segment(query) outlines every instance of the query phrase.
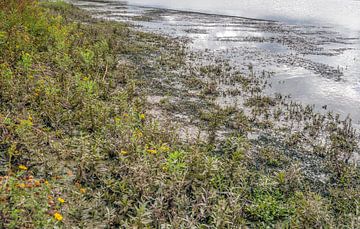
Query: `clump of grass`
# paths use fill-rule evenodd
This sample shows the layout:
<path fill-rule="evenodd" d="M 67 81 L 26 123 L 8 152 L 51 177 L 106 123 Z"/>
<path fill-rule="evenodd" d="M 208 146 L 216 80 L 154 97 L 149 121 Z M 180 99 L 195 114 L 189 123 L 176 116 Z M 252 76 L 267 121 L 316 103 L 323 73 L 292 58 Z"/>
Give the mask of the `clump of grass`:
<path fill-rule="evenodd" d="M 63 2 L 14 1 L 0 2 L 0 227 L 8 228 L 89 227 L 173 227 L 178 228 L 201 227 L 236 228 L 242 225 L 250 227 L 318 227 L 359 226 L 359 169 L 349 164 L 349 156 L 354 149 L 355 139 L 348 136 L 353 132 L 346 121 L 341 128 L 335 124 L 326 125 L 334 132 L 329 138 L 331 144 L 326 146 L 319 145 L 318 149 L 324 149 L 328 158 L 331 181 L 323 185 L 322 191 L 296 166 L 289 163 L 291 155 L 287 155 L 286 147 L 291 147 L 303 139 L 290 135 L 282 150 L 273 147 L 273 141 L 259 147 L 259 142 L 248 139 L 252 119 L 232 108 L 201 112 L 200 119 L 207 123 L 209 131 L 213 132 L 208 143 L 185 144 L 179 140 L 172 128 L 148 117 L 144 96 L 146 83 L 151 81 L 145 73 L 159 71 L 170 74 L 184 65 L 183 60 L 185 49 L 172 40 L 149 33 L 139 32 L 124 24 L 93 19 L 84 12 Z M 259 89 L 250 87 L 256 80 L 240 77 L 246 91 L 253 92 L 256 97 L 247 100 L 247 105 L 254 108 L 259 115 L 277 104 L 274 99 L 258 96 Z M 241 131 L 222 141 L 215 139 L 215 131 L 227 124 L 228 117 L 235 117 L 234 126 L 241 126 Z M 208 66 L 200 69 L 199 75 L 217 75 L 223 72 L 222 68 Z M 263 125 L 272 126 L 264 120 Z M 317 129 L 310 124 L 308 129 Z"/>

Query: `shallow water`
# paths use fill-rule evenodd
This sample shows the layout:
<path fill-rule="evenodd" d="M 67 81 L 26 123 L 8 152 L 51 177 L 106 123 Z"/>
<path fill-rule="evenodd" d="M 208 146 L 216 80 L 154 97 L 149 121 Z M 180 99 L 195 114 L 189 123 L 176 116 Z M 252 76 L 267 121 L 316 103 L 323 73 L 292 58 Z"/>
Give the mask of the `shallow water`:
<path fill-rule="evenodd" d="M 154 7 L 172 9 L 219 14 L 269 20 L 285 21 L 289 23 L 314 24 L 322 25 L 326 24 L 330 24 L 360 30 L 360 1 L 352 0 L 269 0 L 224 0 L 220 1 L 216 0 L 184 0 L 180 1 L 176 0 L 128 0 L 127 2 L 134 5 Z"/>
<path fill-rule="evenodd" d="M 215 56 L 221 56 L 246 71 L 249 65 L 253 65 L 256 72 L 268 71 L 273 72 L 272 87 L 267 90 L 269 94 L 279 92 L 283 94 L 290 94 L 292 99 L 307 104 L 314 104 L 319 111 L 326 112 L 331 109 L 344 117 L 350 114 L 356 124 L 360 124 L 360 1 L 350 0 L 274 0 L 270 1 L 262 0 L 225 0 L 221 1 L 207 0 L 160 0 L 98 1 L 79 1 L 73 0 L 74 3 L 93 12 L 95 16 L 120 21 L 130 21 L 141 26 L 144 30 L 165 34 L 176 37 L 180 36 L 191 38 L 193 50 L 205 50 Z M 327 104 L 327 111 L 321 108 Z"/>

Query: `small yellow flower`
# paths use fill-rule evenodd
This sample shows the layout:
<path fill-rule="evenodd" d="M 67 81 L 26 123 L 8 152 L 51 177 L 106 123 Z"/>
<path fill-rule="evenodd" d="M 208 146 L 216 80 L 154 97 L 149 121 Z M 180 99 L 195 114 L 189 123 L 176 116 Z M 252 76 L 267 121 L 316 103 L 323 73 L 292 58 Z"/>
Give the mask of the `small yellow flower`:
<path fill-rule="evenodd" d="M 59 197 L 57 200 L 62 204 L 66 201 L 65 200 Z"/>
<path fill-rule="evenodd" d="M 49 185 L 49 182 L 46 180 L 43 182 L 47 185 Z"/>
<path fill-rule="evenodd" d="M 54 218 L 58 221 L 62 221 L 63 217 L 61 214 L 56 212 L 54 215 Z"/>
<path fill-rule="evenodd" d="M 21 183 L 17 185 L 19 188 L 25 188 L 27 186 L 23 183 Z"/>
<path fill-rule="evenodd" d="M 141 120 L 145 120 L 146 116 L 145 118 L 145 114 L 140 114 L 140 118 Z"/>
<path fill-rule="evenodd" d="M 157 152 L 157 150 L 155 149 L 149 149 L 146 151 L 150 154 L 156 154 Z"/>
<path fill-rule="evenodd" d="M 122 149 L 120 153 L 124 156 L 128 155 L 128 152 L 124 150 L 123 151 Z"/>
<path fill-rule="evenodd" d="M 18 168 L 21 170 L 27 170 L 28 168 L 27 167 L 23 165 L 19 165 Z"/>
<path fill-rule="evenodd" d="M 85 188 L 81 188 L 80 191 L 80 193 L 85 194 L 86 193 L 86 189 Z"/>

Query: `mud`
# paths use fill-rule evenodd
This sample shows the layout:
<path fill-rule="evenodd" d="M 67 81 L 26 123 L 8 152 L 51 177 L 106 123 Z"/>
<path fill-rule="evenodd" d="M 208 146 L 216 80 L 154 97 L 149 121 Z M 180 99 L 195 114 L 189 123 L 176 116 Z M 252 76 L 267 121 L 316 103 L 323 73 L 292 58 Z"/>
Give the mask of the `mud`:
<path fill-rule="evenodd" d="M 144 30 L 189 40 L 191 49 L 213 56 L 228 60 L 231 64 L 247 74 L 249 64 L 258 73 L 267 72 L 272 73 L 271 84 L 265 91 L 270 95 L 280 93 L 289 95 L 293 100 L 308 104 L 314 104 L 317 111 L 324 112 L 331 110 L 345 117 L 350 114 L 357 126 L 360 122 L 360 36 L 348 36 L 327 25 L 321 26 L 292 24 L 278 21 L 246 18 L 230 16 L 161 9 L 129 5 L 124 1 L 79 1 L 73 0 L 72 3 L 92 12 L 95 17 L 132 23 Z"/>
<path fill-rule="evenodd" d="M 323 27 L 288 25 L 279 22 L 187 12 L 131 6 L 121 2 L 111 2 L 99 1 L 92 3 L 85 1 L 73 1 L 79 6 L 92 12 L 95 17 L 128 22 L 138 27 L 139 31 L 148 31 L 167 35 L 172 37 L 164 50 L 142 63 L 125 63 L 131 65 L 136 65 L 143 69 L 140 75 L 143 85 L 138 92 L 147 95 L 148 113 L 166 126 L 168 122 L 176 126 L 180 138 L 185 141 L 215 143 L 222 142 L 230 136 L 243 135 L 254 141 L 254 145 L 273 143 L 275 148 L 284 153 L 292 163 L 298 163 L 303 168 L 310 180 L 322 183 L 328 179 L 326 161 L 330 159 L 326 155 L 335 150 L 340 153 L 337 157 L 348 161 L 360 162 L 358 150 L 359 137 L 352 126 L 353 122 L 350 118 L 344 119 L 346 112 L 332 112 L 332 108 L 347 108 L 353 113 L 359 108 L 334 100 L 334 96 L 329 97 L 334 105 L 328 104 L 326 100 L 314 93 L 320 86 L 328 90 L 329 85 L 335 89 L 343 84 L 348 85 L 348 71 L 344 68 L 317 61 L 315 57 L 328 58 L 337 57 L 348 50 L 356 50 L 352 47 L 357 39 L 343 37 L 338 33 Z M 350 152 L 339 151 L 336 144 L 331 144 L 334 134 L 339 134 L 357 147 Z M 254 149 L 254 155 L 259 151 Z"/>

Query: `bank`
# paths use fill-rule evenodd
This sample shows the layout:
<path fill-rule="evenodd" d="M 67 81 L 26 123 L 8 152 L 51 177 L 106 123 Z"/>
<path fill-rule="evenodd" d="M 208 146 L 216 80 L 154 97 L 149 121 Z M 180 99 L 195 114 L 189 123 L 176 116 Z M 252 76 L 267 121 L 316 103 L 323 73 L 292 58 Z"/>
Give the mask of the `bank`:
<path fill-rule="evenodd" d="M 62 2 L 12 1 L 0 3 L 0 218 L 0 227 L 8 228 L 90 227 L 150 227 L 191 227 L 236 228 L 241 226 L 256 227 L 357 227 L 359 223 L 359 169 L 352 157 L 358 150 L 359 139 L 349 120 L 341 120 L 334 114 L 321 115 L 314 112 L 311 107 L 295 103 L 280 95 L 273 98 L 261 93 L 267 82 L 267 75 L 244 75 L 223 61 L 210 62 L 202 55 L 187 49 L 186 42 L 140 31 L 127 24 L 94 19 L 84 11 Z M 231 93 L 238 95 L 242 102 L 236 107 L 221 107 L 217 101 L 221 93 L 216 85 L 226 82 L 236 87 Z M 185 125 L 199 134 L 178 136 Z"/>

